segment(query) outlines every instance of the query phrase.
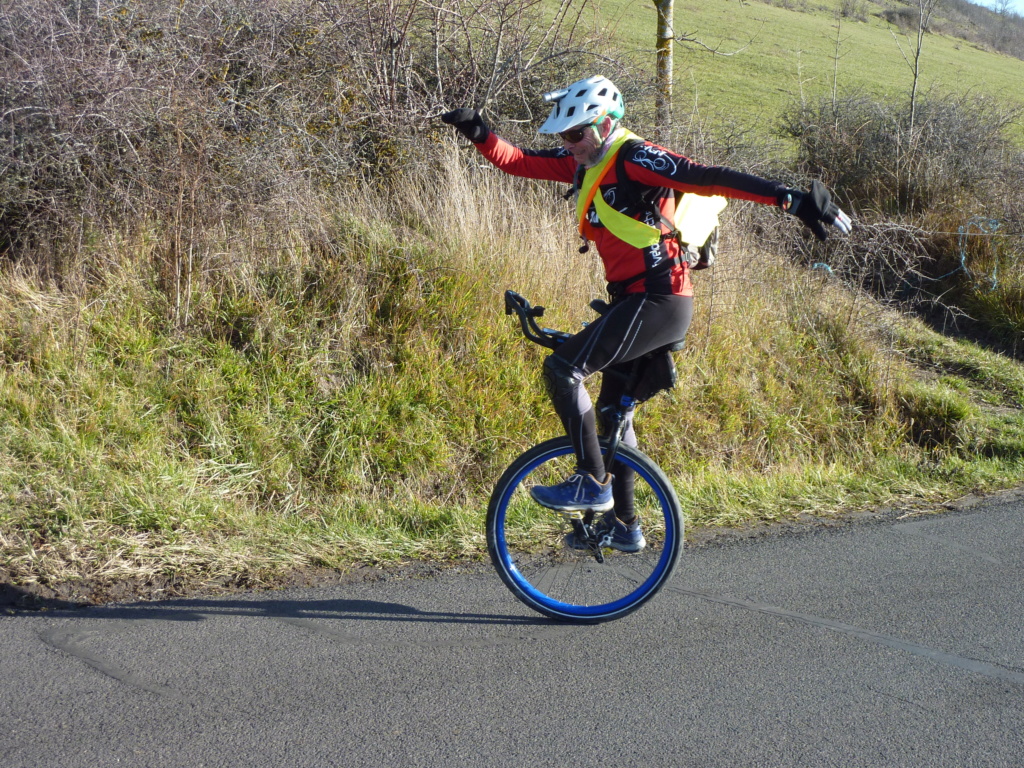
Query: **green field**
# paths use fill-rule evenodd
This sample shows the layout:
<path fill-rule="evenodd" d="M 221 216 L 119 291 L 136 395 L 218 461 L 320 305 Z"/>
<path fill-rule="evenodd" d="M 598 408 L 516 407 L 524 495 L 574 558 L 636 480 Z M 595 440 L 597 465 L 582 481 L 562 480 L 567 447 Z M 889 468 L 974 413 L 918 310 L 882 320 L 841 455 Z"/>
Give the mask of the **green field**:
<path fill-rule="evenodd" d="M 917 39 L 909 39 L 878 16 L 881 6 L 866 4 L 867 22 L 836 18 L 839 3 L 807 4 L 806 9 L 792 10 L 755 1 L 711 0 L 704 2 L 675 2 L 674 19 L 677 36 L 691 37 L 719 53 L 715 55 L 693 44 L 675 44 L 675 106 L 677 115 L 686 115 L 692 108 L 715 123 L 736 122 L 772 130 L 786 106 L 803 99 L 812 100 L 831 95 L 834 87 L 840 97 L 861 93 L 877 96 L 909 95 L 914 76 L 900 49 L 912 58 Z M 930 33 L 924 40 L 919 90 L 943 93 L 976 93 L 1012 107 L 1024 106 L 1024 61 L 980 48 L 965 41 Z M 637 50 L 653 71 L 656 13 L 652 3 L 645 0 L 603 0 L 594 5 L 597 23 L 628 50 Z M 1024 128 L 1018 125 L 1018 135 L 1024 139 Z"/>

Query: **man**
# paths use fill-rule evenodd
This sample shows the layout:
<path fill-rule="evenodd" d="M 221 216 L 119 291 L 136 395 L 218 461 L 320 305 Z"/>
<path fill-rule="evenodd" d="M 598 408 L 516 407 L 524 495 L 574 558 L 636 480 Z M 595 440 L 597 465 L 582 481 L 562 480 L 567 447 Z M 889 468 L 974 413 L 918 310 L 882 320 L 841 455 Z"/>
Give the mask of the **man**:
<path fill-rule="evenodd" d="M 555 510 L 615 510 L 616 520 L 611 546 L 625 552 L 639 552 L 646 544 L 633 507 L 633 472 L 617 463 L 614 474 L 606 473 L 598 440 L 597 421 L 606 406 L 618 403 L 621 386 L 618 377 L 604 377 L 595 412 L 583 383 L 588 376 L 624 364 L 652 351 L 683 340 L 693 314 L 693 294 L 687 250 L 674 229 L 676 191 L 746 200 L 780 207 L 798 218 L 824 241 L 827 224 L 849 234 L 852 220 L 832 203 L 828 190 L 815 181 L 809 193 L 724 167 L 705 166 L 639 138 L 620 125 L 625 110 L 621 94 L 610 80 L 596 75 L 544 96 L 554 105 L 539 133 L 558 135 L 563 145 L 558 149 L 530 150 L 514 146 L 494 134 L 475 110 L 462 108 L 446 113 L 441 118 L 469 139 L 486 159 L 508 174 L 574 184 L 580 235 L 595 244 L 602 260 L 612 302 L 602 316 L 565 342 L 543 362 L 546 389 L 576 452 L 578 471 L 559 485 L 534 487 L 530 493 L 538 503 Z M 635 431 L 629 423 L 622 441 L 636 447 Z M 567 545 L 577 544 L 570 533 Z"/>

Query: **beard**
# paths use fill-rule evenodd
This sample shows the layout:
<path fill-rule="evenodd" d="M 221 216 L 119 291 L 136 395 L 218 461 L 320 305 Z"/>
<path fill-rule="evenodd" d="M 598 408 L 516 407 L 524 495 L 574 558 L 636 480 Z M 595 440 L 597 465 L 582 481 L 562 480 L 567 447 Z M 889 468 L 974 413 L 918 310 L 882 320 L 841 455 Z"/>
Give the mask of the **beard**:
<path fill-rule="evenodd" d="M 592 150 L 581 159 L 577 158 L 577 162 L 585 168 L 590 168 L 596 166 L 603 159 L 612 143 L 618 131 L 618 124 L 613 124 L 607 136 L 604 140 L 600 140 L 599 134 L 597 134 L 600 143 Z"/>

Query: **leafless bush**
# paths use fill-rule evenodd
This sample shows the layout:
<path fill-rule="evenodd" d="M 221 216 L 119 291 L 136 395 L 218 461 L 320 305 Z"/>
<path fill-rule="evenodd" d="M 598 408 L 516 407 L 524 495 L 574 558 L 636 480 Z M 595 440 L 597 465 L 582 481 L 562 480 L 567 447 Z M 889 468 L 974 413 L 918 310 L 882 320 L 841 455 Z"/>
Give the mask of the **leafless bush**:
<path fill-rule="evenodd" d="M 789 115 L 783 131 L 799 141 L 799 172 L 805 178 L 820 177 L 838 193 L 841 206 L 854 213 L 858 223 L 850 239 L 831 238 L 824 247 L 806 240 L 803 252 L 808 263 L 819 263 L 847 283 L 865 289 L 886 300 L 962 313 L 964 297 L 980 288 L 971 268 L 1000 258 L 991 251 L 995 244 L 975 231 L 964 234 L 967 222 L 978 215 L 1001 221 L 1002 249 L 1019 248 L 1024 200 L 1024 163 L 1020 152 L 1005 137 L 1005 129 L 1017 115 L 977 98 L 931 96 L 918 103 L 915 125 L 910 128 L 909 105 L 877 101 L 862 97 L 800 106 Z"/>
<path fill-rule="evenodd" d="M 51 239 L 88 237 L 89 229 L 114 221 L 172 225 L 167 251 L 180 253 L 194 228 L 234 217 L 284 211 L 306 189 L 339 189 L 359 178 L 387 179 L 435 127 L 430 120 L 447 107 L 469 105 L 528 120 L 550 82 L 560 82 L 567 67 L 585 64 L 590 46 L 578 23 L 586 3 L 563 3 L 552 25 L 539 26 L 540 0 L 385 0 L 179 0 L 14 0 L 0 7 L 0 140 L 4 149 L 0 188 L 0 254 Z"/>
<path fill-rule="evenodd" d="M 905 33 L 911 30 L 917 30 L 921 15 L 920 9 L 912 6 L 900 6 L 886 9 L 881 15 L 887 22 L 897 27 L 900 31 Z"/>
<path fill-rule="evenodd" d="M 841 17 L 866 22 L 868 17 L 868 0 L 840 0 L 838 11 Z"/>
<path fill-rule="evenodd" d="M 934 260 L 932 244 L 933 236 L 926 230 L 911 223 L 892 220 L 884 220 L 876 222 L 861 221 L 852 237 L 835 245 L 830 271 L 849 284 L 858 285 L 873 295 L 895 302 L 919 299 L 924 285 L 933 279 L 934 270 L 930 268 Z"/>
<path fill-rule="evenodd" d="M 979 98 L 932 96 L 918 102 L 916 119 L 911 129 L 909 105 L 856 97 L 837 102 L 826 99 L 815 105 L 800 105 L 784 118 L 783 133 L 799 141 L 801 172 L 827 180 L 855 207 L 895 215 L 918 213 L 930 209 L 961 205 L 967 200 L 985 200 L 991 196 L 1001 175 L 1019 157 L 1005 137 L 1005 130 L 1020 114 Z"/>

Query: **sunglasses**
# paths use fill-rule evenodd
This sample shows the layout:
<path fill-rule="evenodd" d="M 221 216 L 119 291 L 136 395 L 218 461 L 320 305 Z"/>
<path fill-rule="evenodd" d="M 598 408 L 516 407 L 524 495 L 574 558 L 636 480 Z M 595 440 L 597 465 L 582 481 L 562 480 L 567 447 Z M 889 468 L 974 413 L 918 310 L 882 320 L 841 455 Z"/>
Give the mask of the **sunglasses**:
<path fill-rule="evenodd" d="M 590 124 L 572 129 L 559 133 L 558 136 L 564 141 L 570 143 L 577 143 L 581 141 L 586 134 L 587 130 L 594 126 L 591 124 Z"/>

